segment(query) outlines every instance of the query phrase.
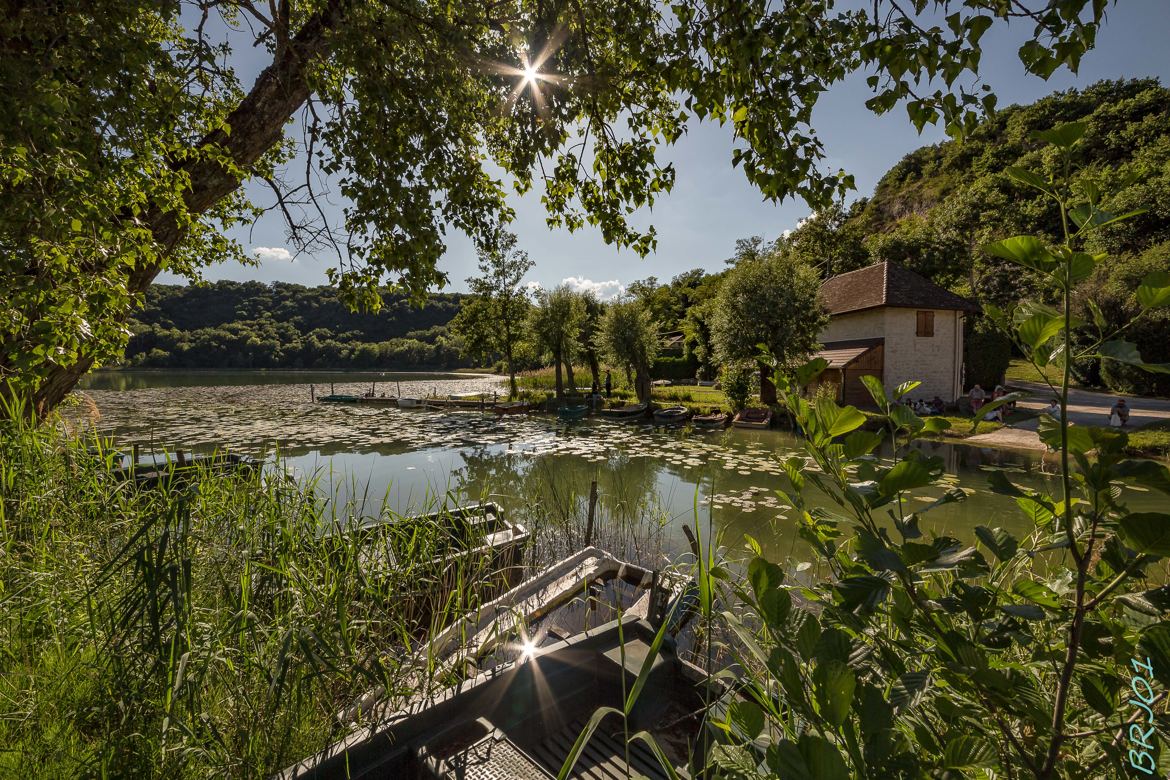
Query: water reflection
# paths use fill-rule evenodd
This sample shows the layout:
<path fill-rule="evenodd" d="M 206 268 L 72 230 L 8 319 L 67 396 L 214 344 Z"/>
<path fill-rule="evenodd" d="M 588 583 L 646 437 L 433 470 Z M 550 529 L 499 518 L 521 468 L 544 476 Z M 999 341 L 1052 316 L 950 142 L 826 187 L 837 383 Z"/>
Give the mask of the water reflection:
<path fill-rule="evenodd" d="M 730 545 L 749 533 L 775 555 L 802 554 L 791 513 L 776 489 L 787 485 L 779 460 L 802 451 L 799 439 L 785 432 L 729 430 L 710 433 L 590 420 L 568 426 L 547 415 L 498 417 L 478 412 L 438 412 L 309 403 L 308 384 L 261 383 L 252 379 L 252 385 L 197 385 L 189 375 L 171 387 L 89 391 L 102 413 L 97 425 L 126 445 L 134 443 L 207 450 L 223 445 L 249 454 L 277 450 L 302 473 L 318 475 L 322 491 L 358 511 L 376 511 L 384 499 L 395 512 L 417 511 L 449 495 L 461 500 L 497 499 L 522 521 L 541 528 L 551 524 L 559 530 L 542 542 L 567 553 L 583 543 L 590 482 L 596 480 L 599 486 L 598 540 L 618 549 L 655 544 L 669 552 L 686 549 L 680 525 L 700 523 L 722 532 Z M 1012 480 L 1027 487 L 1056 489 L 1050 468 L 1033 453 L 919 442 L 916 446 L 943 459 L 947 473 L 944 483 L 916 498 L 927 504 L 956 486 L 967 492 L 967 500 L 935 509 L 923 517 L 921 529 L 971 540 L 975 525 L 999 526 L 1020 535 L 1030 528 L 1011 498 L 989 492 L 986 476 L 995 469 L 1009 472 Z M 457 379 L 412 376 L 401 380 L 404 393 L 491 391 L 498 379 L 462 376 Z M 1134 494 L 1134 506 L 1154 502 L 1148 495 Z M 337 392 L 355 392 L 363 386 L 353 381 Z"/>

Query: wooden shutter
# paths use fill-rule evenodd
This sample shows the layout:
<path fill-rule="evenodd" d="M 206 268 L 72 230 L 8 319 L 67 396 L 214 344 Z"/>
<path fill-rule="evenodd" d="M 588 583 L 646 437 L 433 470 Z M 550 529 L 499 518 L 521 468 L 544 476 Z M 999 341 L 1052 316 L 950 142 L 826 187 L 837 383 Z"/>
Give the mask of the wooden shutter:
<path fill-rule="evenodd" d="M 933 337 L 934 333 L 934 311 L 917 311 L 917 336 L 922 337 Z"/>

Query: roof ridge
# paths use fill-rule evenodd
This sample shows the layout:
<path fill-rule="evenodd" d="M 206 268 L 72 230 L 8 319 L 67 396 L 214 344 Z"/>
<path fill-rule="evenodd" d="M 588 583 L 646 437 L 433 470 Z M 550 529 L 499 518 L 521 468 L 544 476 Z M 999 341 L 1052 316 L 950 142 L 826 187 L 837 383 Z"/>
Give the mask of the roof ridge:
<path fill-rule="evenodd" d="M 891 270 L 891 263 L 887 262 L 883 262 L 882 284 L 881 297 L 880 299 L 883 304 L 888 304 L 889 300 L 888 296 L 889 278 Z"/>

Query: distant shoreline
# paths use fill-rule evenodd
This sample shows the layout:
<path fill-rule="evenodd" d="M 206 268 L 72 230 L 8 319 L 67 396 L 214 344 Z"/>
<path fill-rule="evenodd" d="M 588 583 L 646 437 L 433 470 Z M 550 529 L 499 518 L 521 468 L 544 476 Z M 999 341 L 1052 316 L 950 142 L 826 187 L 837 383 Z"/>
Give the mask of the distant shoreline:
<path fill-rule="evenodd" d="M 462 376 L 473 376 L 494 377 L 502 375 L 480 369 L 460 368 L 453 369 L 420 367 L 416 366 L 408 368 L 355 369 L 351 368 L 233 368 L 203 367 L 198 368 L 158 367 L 103 367 L 92 370 L 91 374 L 127 374 L 202 373 L 276 373 L 350 375 L 409 374 L 448 374 Z"/>

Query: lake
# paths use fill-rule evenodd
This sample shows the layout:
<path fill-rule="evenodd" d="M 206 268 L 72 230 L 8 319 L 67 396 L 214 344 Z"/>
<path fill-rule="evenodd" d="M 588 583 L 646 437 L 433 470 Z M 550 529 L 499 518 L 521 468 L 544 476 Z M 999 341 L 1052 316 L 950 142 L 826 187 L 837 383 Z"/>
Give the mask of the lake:
<path fill-rule="evenodd" d="M 788 488 L 778 459 L 802 452 L 799 439 L 788 432 L 731 429 L 711 433 L 591 419 L 566 425 L 550 415 L 496 416 L 485 412 L 410 410 L 312 402 L 310 391 L 361 394 L 373 388 L 379 393 L 409 396 L 503 390 L 500 377 L 465 374 L 266 372 L 99 372 L 88 379 L 83 388 L 99 409 L 98 430 L 113 436 L 118 445 L 206 451 L 221 448 L 254 455 L 275 455 L 301 479 L 312 479 L 339 513 L 377 513 L 383 503 L 400 514 L 431 509 L 444 500 L 494 500 L 535 529 L 556 529 L 543 537 L 545 560 L 581 545 L 591 480 L 598 481 L 599 507 L 595 540 L 645 560 L 687 549 L 682 524 L 723 533 L 723 544 L 737 548 L 748 533 L 775 557 L 809 558 L 786 506 L 774 491 Z M 935 509 L 923 517 L 922 530 L 973 541 L 976 525 L 1000 526 L 1020 536 L 1031 528 L 1011 499 L 988 490 L 989 473 L 1004 470 L 1020 485 L 1057 490 L 1057 480 L 1038 454 L 929 442 L 918 445 L 944 459 L 948 473 L 943 485 L 919 497 L 927 502 L 955 485 L 967 492 L 967 500 Z M 1154 504 L 1154 498 L 1134 488 L 1133 508 Z"/>

